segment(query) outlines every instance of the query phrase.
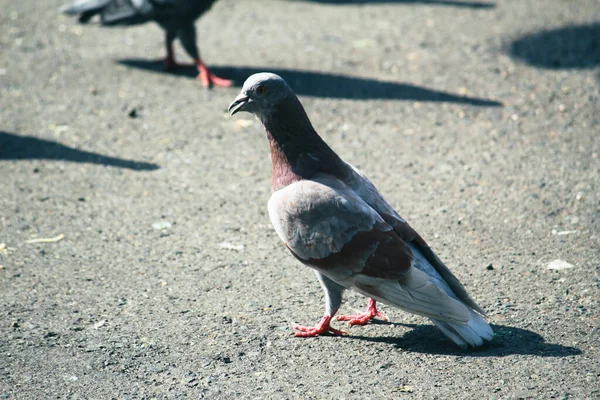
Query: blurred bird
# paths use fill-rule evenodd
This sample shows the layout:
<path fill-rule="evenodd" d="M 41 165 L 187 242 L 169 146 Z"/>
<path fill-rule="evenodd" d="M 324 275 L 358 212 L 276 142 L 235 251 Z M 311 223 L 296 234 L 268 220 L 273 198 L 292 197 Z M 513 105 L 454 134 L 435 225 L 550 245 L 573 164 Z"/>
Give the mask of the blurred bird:
<path fill-rule="evenodd" d="M 330 322 L 340 307 L 344 289 L 352 289 L 370 298 L 366 313 L 336 317 L 353 325 L 363 325 L 376 316 L 386 318 L 375 308 L 378 301 L 430 318 L 446 335 L 460 347 L 479 346 L 493 337 L 493 330 L 482 317 L 484 312 L 470 297 L 463 286 L 408 223 L 400 217 L 365 176 L 355 168 L 341 159 L 317 134 L 299 100 L 285 81 L 274 73 L 258 73 L 247 79 L 240 93 L 228 109 L 231 115 L 241 111 L 249 112 L 258 117 L 266 129 L 270 147 L 272 163 L 272 195 L 268 203 L 268 210 L 272 224 L 284 244 L 299 261 L 313 268 L 325 292 L 326 313 L 314 328 L 295 324 L 296 336 L 310 337 L 328 333 L 337 335 L 345 333 L 330 326 Z"/>
<path fill-rule="evenodd" d="M 186 52 L 193 58 L 199 73 L 198 78 L 204 86 L 230 86 L 232 82 L 218 77 L 211 73 L 200 57 L 196 41 L 195 20 L 208 11 L 216 0 L 79 0 L 65 7 L 61 11 L 68 15 L 79 15 L 79 22 L 86 23 L 94 16 L 99 14 L 101 24 L 107 26 L 124 26 L 141 24 L 151 21 L 158 23 L 165 31 L 167 54 L 165 59 L 160 61 L 164 62 L 167 69 L 173 68 L 178 66 L 175 60 L 172 44 L 175 38 L 179 39 Z"/>

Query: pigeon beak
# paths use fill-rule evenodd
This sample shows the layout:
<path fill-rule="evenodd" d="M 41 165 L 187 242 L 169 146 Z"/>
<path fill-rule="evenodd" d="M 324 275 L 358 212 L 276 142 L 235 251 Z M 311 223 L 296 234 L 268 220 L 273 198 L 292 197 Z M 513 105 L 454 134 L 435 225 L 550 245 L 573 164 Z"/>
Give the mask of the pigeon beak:
<path fill-rule="evenodd" d="M 232 116 L 238 112 L 240 111 L 244 111 L 244 108 L 251 100 L 248 96 L 243 93 L 241 93 L 241 94 L 237 96 L 233 102 L 229 105 L 228 111 L 230 114 Z"/>

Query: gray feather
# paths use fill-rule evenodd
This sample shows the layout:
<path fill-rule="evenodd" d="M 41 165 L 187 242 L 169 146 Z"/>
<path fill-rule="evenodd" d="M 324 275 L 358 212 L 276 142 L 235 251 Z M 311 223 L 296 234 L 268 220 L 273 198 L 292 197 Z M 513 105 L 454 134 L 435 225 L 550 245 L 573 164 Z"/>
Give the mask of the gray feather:
<path fill-rule="evenodd" d="M 165 30 L 176 31 L 183 26 L 188 25 L 190 21 L 194 21 L 209 9 L 216 0 L 79 0 L 63 8 L 62 12 L 68 15 L 80 15 L 79 21 L 85 23 L 96 14 L 100 15 L 100 23 L 107 26 L 122 25 L 133 25 L 153 21 L 158 22 Z"/>

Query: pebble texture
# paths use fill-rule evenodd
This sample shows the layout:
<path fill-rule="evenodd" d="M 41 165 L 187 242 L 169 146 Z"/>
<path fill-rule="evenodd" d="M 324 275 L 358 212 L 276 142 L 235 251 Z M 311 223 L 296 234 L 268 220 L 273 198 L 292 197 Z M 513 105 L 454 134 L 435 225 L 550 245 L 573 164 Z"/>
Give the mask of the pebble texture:
<path fill-rule="evenodd" d="M 567 2 L 560 0 L 480 1 L 221 0 L 197 24 L 201 54 L 217 75 L 237 80 L 231 89 L 204 90 L 195 79 L 194 67 L 167 74 L 148 60 L 164 55 L 162 30 L 153 24 L 120 30 L 81 25 L 57 12 L 63 0 L 7 2 L 0 12 L 0 398 L 232 399 L 237 398 L 441 399 L 598 398 L 600 345 L 600 110 L 599 3 L 594 0 Z M 230 118 L 225 111 L 248 74 L 266 70 L 281 74 L 298 93 L 319 133 L 344 159 L 362 169 L 403 217 L 420 232 L 488 313 L 497 338 L 482 350 L 461 352 L 426 320 L 383 306 L 392 322 L 349 328 L 349 337 L 292 338 L 292 323 L 313 324 L 323 313 L 323 294 L 312 272 L 289 256 L 269 224 L 266 207 L 270 183 L 268 144 L 258 122 L 248 115 Z M 341 313 L 363 310 L 365 299 L 348 292 Z M 570 264 L 572 268 L 547 268 L 556 259 Z M 187 60 L 179 47 L 178 60 Z"/>

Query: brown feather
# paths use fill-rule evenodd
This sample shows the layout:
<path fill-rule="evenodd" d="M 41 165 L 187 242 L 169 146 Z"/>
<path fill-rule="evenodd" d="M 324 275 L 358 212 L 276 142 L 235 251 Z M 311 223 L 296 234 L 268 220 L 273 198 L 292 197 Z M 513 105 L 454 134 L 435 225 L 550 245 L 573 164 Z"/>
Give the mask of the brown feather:
<path fill-rule="evenodd" d="M 350 268 L 356 273 L 371 277 L 394 280 L 402 282 L 411 266 L 413 256 L 410 250 L 394 231 L 382 231 L 376 227 L 372 230 L 359 232 L 338 252 L 321 259 L 299 260 L 304 263 L 320 270 L 325 271 L 340 268 Z"/>

